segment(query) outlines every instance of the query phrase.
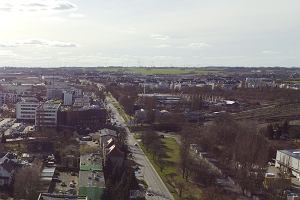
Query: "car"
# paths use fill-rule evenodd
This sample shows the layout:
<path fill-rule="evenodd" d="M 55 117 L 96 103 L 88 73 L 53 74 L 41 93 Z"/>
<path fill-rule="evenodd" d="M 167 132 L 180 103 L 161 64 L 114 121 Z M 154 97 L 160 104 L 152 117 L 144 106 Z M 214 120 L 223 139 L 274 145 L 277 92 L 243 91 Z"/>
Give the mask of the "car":
<path fill-rule="evenodd" d="M 74 188 L 75 186 L 74 182 L 72 181 L 69 183 L 69 187 Z"/>
<path fill-rule="evenodd" d="M 147 196 L 154 196 L 154 194 L 148 191 L 146 193 Z"/>
<path fill-rule="evenodd" d="M 137 142 L 136 144 L 135 142 L 134 146 L 138 146 Z"/>
<path fill-rule="evenodd" d="M 75 172 L 71 172 L 71 176 L 76 176 L 76 173 Z"/>
<path fill-rule="evenodd" d="M 62 182 L 61 185 L 62 187 L 66 187 L 67 186 L 65 182 Z"/>

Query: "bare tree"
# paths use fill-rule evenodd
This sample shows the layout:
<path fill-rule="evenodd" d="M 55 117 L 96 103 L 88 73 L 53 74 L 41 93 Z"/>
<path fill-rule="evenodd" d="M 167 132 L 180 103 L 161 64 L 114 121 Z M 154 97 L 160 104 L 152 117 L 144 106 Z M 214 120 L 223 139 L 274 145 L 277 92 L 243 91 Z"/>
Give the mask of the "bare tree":
<path fill-rule="evenodd" d="M 21 199 L 36 200 L 38 196 L 38 192 L 40 184 L 40 179 L 41 165 L 37 164 L 34 165 L 30 167 L 23 168 L 17 171 L 15 175 L 14 188 L 14 194 L 16 199 Z"/>

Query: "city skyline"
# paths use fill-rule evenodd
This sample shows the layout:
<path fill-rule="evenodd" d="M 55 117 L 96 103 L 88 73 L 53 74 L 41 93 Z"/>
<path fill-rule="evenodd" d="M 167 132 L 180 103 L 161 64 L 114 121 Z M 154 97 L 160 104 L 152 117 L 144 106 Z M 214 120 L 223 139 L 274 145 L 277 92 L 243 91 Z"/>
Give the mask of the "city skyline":
<path fill-rule="evenodd" d="M 296 0 L 281 1 L 262 0 L 244 1 L 232 0 L 224 2 L 220 0 L 210 1 L 189 0 L 185 1 L 173 0 L 158 1 L 134 0 L 127 1 L 117 0 L 107 1 L 91 0 L 87 1 L 75 0 L 2 0 L 0 4 L 0 66 L 52 67 L 71 66 L 107 66 L 111 65 L 134 66 L 255 66 L 299 66 L 300 60 L 300 42 L 298 38 L 300 31 L 300 15 L 297 9 L 300 5 Z"/>

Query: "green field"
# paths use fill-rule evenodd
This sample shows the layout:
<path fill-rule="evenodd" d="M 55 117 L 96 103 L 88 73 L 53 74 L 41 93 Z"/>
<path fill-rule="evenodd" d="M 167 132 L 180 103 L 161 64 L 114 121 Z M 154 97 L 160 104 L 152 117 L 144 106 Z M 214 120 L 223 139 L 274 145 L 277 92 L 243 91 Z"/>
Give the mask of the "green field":
<path fill-rule="evenodd" d="M 166 75 L 171 74 L 169 75 L 184 74 L 197 74 L 201 75 L 210 74 L 218 74 L 224 71 L 224 68 L 218 67 L 212 68 L 214 67 L 203 67 L 193 68 L 173 67 L 98 67 L 97 69 L 98 71 L 109 72 L 123 72 L 140 74 L 147 75 Z"/>
<path fill-rule="evenodd" d="M 79 195 L 82 196 L 86 196 L 89 198 L 87 199 L 94 200 L 99 200 L 103 199 L 101 198 L 104 192 L 104 188 L 92 187 L 80 187 L 79 190 Z"/>
<path fill-rule="evenodd" d="M 145 147 L 144 147 L 142 143 L 140 143 L 142 149 L 164 182 L 176 200 L 180 199 L 177 192 L 175 187 L 174 184 L 174 180 L 176 181 L 180 180 L 181 181 L 185 181 L 182 177 L 179 168 L 178 168 L 180 157 L 179 158 L 180 153 L 179 146 L 174 138 L 170 138 L 166 137 L 167 138 L 162 139 L 164 143 L 164 147 L 166 150 L 167 155 L 165 159 L 164 160 L 164 168 L 162 172 L 157 161 L 153 159 L 151 152 L 147 151 Z M 189 182 L 185 182 L 186 187 L 183 191 L 183 196 L 181 199 L 187 199 L 191 198 L 191 194 L 195 199 L 201 199 L 201 195 L 202 193 L 199 187 L 195 186 L 195 184 Z"/>

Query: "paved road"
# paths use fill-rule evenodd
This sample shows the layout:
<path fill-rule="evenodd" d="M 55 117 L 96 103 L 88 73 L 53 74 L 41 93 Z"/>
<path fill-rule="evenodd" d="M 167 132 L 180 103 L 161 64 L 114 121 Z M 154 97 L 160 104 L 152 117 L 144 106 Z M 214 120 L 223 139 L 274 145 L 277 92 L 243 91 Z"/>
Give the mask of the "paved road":
<path fill-rule="evenodd" d="M 145 180 L 148 186 L 148 191 L 154 196 L 146 196 L 146 199 L 151 200 L 172 200 L 174 199 L 172 195 L 169 191 L 152 165 L 141 149 L 137 144 L 137 142 L 133 136 L 133 133 L 131 133 L 123 119 L 119 114 L 117 110 L 112 104 L 111 102 L 112 100 L 107 97 L 106 99 L 107 105 L 106 103 L 107 109 L 108 109 L 112 111 L 113 119 L 114 122 L 119 125 L 125 128 L 126 131 L 128 136 L 127 141 L 128 139 L 128 144 L 129 148 L 132 153 L 134 160 L 140 167 Z"/>

